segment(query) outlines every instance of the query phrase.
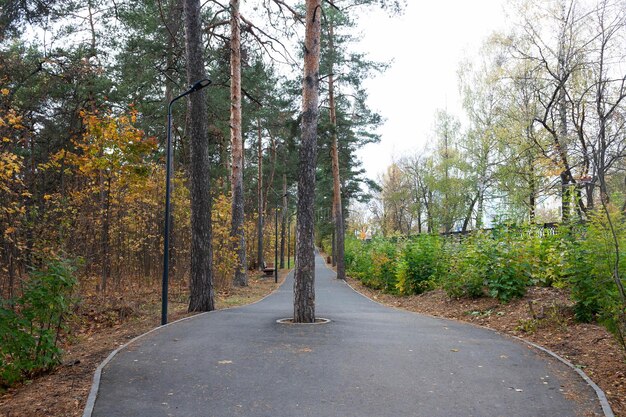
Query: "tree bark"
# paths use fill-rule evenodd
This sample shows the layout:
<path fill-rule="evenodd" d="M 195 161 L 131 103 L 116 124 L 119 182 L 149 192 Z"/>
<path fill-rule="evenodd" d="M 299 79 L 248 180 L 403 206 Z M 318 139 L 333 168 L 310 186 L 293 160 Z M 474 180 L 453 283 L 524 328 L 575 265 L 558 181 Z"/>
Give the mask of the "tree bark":
<path fill-rule="evenodd" d="M 191 255 L 191 274 L 189 311 L 207 311 L 214 310 L 214 293 L 212 271 L 212 254 L 211 202 L 209 168 L 209 147 L 207 123 L 207 110 L 204 91 L 200 90 L 190 95 L 188 102 L 188 117 L 189 133 L 191 144 L 191 162 L 190 166 L 191 186 L 191 232 L 192 236 Z M 202 30 L 200 16 L 200 0 L 184 0 L 187 68 L 187 80 L 190 85 L 206 77 L 204 67 L 203 57 Z"/>
<path fill-rule="evenodd" d="M 315 173 L 317 154 L 317 126 L 319 114 L 319 67 L 321 23 L 321 0 L 306 0 L 306 21 L 304 55 L 303 110 L 301 127 L 302 135 L 299 157 L 300 161 L 299 171 L 298 192 L 296 265 L 294 287 L 294 323 L 315 323 L 315 290 L 314 285 L 315 275 L 314 230 Z"/>
<path fill-rule="evenodd" d="M 181 27 L 183 11 L 183 3 L 179 0 L 175 0 L 169 5 L 167 17 L 161 20 L 165 28 L 164 32 L 167 37 L 166 58 L 166 62 L 167 68 L 165 72 L 165 99 L 164 106 L 167 106 L 170 101 L 174 98 L 173 88 L 174 84 L 172 81 L 175 75 L 175 64 L 176 58 L 175 54 L 176 40 L 176 34 L 179 33 Z M 177 248 L 178 250 L 177 232 L 174 227 L 174 221 L 175 201 L 171 201 L 170 215 L 168 220 L 169 224 L 170 236 L 169 246 L 170 260 L 169 265 L 171 270 L 177 269 L 178 263 Z M 176 153 L 176 129 L 172 130 L 173 139 L 173 153 Z M 170 185 L 172 195 L 175 191 L 176 181 L 173 181 Z M 175 177 L 175 161 L 172 159 L 172 169 Z M 163 124 L 167 125 L 168 116 L 165 116 Z M 161 146 L 166 147 L 165 137 Z"/>
<path fill-rule="evenodd" d="M 561 200 L 562 222 L 567 223 L 571 217 L 571 202 L 572 194 L 570 191 L 570 182 L 571 172 L 566 158 L 568 141 L 567 102 L 567 95 L 565 82 L 571 74 L 570 64 L 567 58 L 567 49 L 565 36 L 569 19 L 564 19 L 562 31 L 560 35 L 558 54 L 558 70 L 557 74 L 560 87 L 558 95 L 559 141 L 558 145 L 563 165 L 560 175 L 561 183 Z M 563 16 L 566 17 L 565 6 L 563 3 Z"/>
<path fill-rule="evenodd" d="M 277 143 L 276 139 L 268 128 L 268 133 L 270 137 L 271 143 L 271 161 L 269 177 L 265 188 L 264 205 L 264 212 L 269 214 L 268 204 L 270 200 L 269 194 L 271 190 L 275 190 L 274 185 L 274 177 L 276 172 L 277 162 Z"/>
<path fill-rule="evenodd" d="M 333 194 L 334 234 L 333 245 L 334 249 L 333 254 L 333 265 L 336 264 L 337 278 L 345 281 L 344 242 L 344 225 L 342 209 L 341 188 L 339 165 L 339 159 L 337 129 L 336 104 L 334 90 L 334 84 L 333 63 L 331 59 L 331 65 L 329 79 L 329 90 L 330 122 L 332 131 L 331 144 L 332 169 L 333 179 Z M 329 47 L 331 56 L 334 56 L 334 28 L 332 18 L 329 21 Z"/>
<path fill-rule="evenodd" d="M 230 127 L 231 131 L 232 175 L 231 179 L 232 195 L 232 214 L 231 235 L 233 239 L 238 262 L 234 272 L 233 284 L 237 286 L 248 286 L 246 271 L 246 245 L 244 231 L 244 206 L 243 183 L 243 148 L 241 102 L 241 61 L 239 0 L 230 0 L 231 14 L 231 109 Z"/>

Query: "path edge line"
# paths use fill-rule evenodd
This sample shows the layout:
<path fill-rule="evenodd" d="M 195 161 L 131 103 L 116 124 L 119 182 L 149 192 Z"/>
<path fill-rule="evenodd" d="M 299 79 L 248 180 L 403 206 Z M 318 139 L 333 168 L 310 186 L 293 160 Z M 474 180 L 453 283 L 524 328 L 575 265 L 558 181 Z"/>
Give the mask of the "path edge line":
<path fill-rule="evenodd" d="M 248 304 L 204 312 L 182 318 L 154 328 L 144 333 L 137 336 L 114 350 L 99 364 L 94 373 L 93 381 L 91 387 L 85 406 L 82 417 L 91 417 L 94 409 L 97 398 L 102 372 L 104 368 L 119 352 L 135 342 L 154 332 L 161 330 L 169 326 L 188 320 L 207 315 L 213 313 L 247 307 L 261 302 L 275 293 L 285 284 L 286 278 L 293 270 L 288 271 L 280 285 L 268 294 L 258 300 Z"/>
<path fill-rule="evenodd" d="M 529 341 L 517 336 L 506 333 L 484 326 L 473 323 L 466 322 L 449 318 L 440 317 L 428 314 L 420 313 L 393 306 L 389 306 L 362 293 L 356 289 L 345 279 L 345 284 L 355 292 L 365 298 L 377 304 L 390 308 L 406 312 L 442 320 L 450 321 L 462 324 L 466 324 L 488 330 L 504 336 L 510 337 L 541 351 L 553 357 L 575 371 L 594 391 L 597 397 L 605 417 L 615 417 L 605 393 L 584 371 L 577 367 L 569 361 L 556 353 L 542 346 Z"/>

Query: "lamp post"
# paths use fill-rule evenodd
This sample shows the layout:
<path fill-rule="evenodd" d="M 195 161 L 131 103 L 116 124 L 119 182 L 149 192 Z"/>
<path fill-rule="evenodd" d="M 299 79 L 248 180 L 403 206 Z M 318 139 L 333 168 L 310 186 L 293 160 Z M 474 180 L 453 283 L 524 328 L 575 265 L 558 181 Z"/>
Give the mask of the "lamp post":
<path fill-rule="evenodd" d="M 290 237 L 291 235 L 290 230 L 291 220 L 292 216 L 296 213 L 290 213 L 287 217 L 288 224 L 287 231 L 288 241 L 287 246 L 288 250 L 287 257 L 287 268 L 290 269 L 290 263 L 291 245 L 291 241 Z"/>
<path fill-rule="evenodd" d="M 167 324 L 168 291 L 169 269 L 169 246 L 170 202 L 172 155 L 171 131 L 172 119 L 172 107 L 174 102 L 211 84 L 210 79 L 202 79 L 190 86 L 188 90 L 179 95 L 170 101 L 168 105 L 168 120 L 167 133 L 166 156 L 166 187 L 165 210 L 164 241 L 163 269 L 162 288 L 162 302 L 161 325 Z"/>
<path fill-rule="evenodd" d="M 274 273 L 275 283 L 279 282 L 278 281 L 278 214 L 279 204 L 280 200 L 277 200 L 275 207 L 275 252 Z M 282 197 L 288 197 L 288 193 L 281 195 L 277 194 L 272 188 L 272 191 L 276 197 L 284 198 Z"/>
<path fill-rule="evenodd" d="M 278 207 L 279 209 L 278 204 L 277 202 L 275 209 L 275 256 L 274 269 L 274 273 L 275 283 L 279 282 L 278 281 Z"/>

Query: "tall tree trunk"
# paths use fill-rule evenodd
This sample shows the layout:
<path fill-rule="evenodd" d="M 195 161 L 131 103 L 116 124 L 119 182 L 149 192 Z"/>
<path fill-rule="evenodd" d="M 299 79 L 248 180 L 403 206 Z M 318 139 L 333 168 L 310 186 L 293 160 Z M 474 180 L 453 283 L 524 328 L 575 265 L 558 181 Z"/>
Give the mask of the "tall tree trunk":
<path fill-rule="evenodd" d="M 418 234 L 421 234 L 422 232 L 422 217 L 421 208 L 419 208 L 417 214 L 417 220 Z"/>
<path fill-rule="evenodd" d="M 535 174 L 534 159 L 530 153 L 527 158 L 529 173 L 529 220 L 532 225 L 535 221 L 536 215 L 536 190 L 537 186 L 536 185 Z"/>
<path fill-rule="evenodd" d="M 271 144 L 271 161 L 269 177 L 265 189 L 264 208 L 264 212 L 268 214 L 268 204 L 270 199 L 269 196 L 270 190 L 275 190 L 274 185 L 274 177 L 276 172 L 277 162 L 277 143 L 276 138 L 272 135 L 270 130 L 267 130 L 270 136 Z"/>
<path fill-rule="evenodd" d="M 334 63 L 331 59 L 331 65 L 329 77 L 329 91 L 330 121 L 332 133 L 331 142 L 332 171 L 333 177 L 333 202 L 334 228 L 334 235 L 333 244 L 334 248 L 333 255 L 333 265 L 336 264 L 337 278 L 345 280 L 344 241 L 344 222 L 342 208 L 341 187 L 339 167 L 339 155 L 338 146 L 337 127 L 336 106 L 334 88 Z M 329 46 L 331 58 L 334 55 L 334 28 L 332 18 L 329 21 Z"/>
<path fill-rule="evenodd" d="M 257 119 L 258 147 L 258 182 L 257 186 L 258 210 L 257 235 L 257 268 L 261 271 L 263 268 L 263 238 L 264 216 L 263 180 L 263 171 L 262 169 L 263 165 L 261 125 L 260 119 Z"/>
<path fill-rule="evenodd" d="M 335 228 L 333 227 L 331 235 L 331 264 L 334 268 L 336 265 L 336 241 L 335 237 L 336 233 Z"/>
<path fill-rule="evenodd" d="M 287 178 L 286 173 L 283 173 L 283 203 L 281 217 L 280 257 L 280 267 L 281 269 L 285 268 L 285 244 L 286 224 L 288 204 L 287 193 Z M 283 158 L 283 163 L 286 167 L 285 158 Z M 283 154 L 285 153 L 283 150 Z"/>
<path fill-rule="evenodd" d="M 427 233 L 434 233 L 434 227 L 433 210 L 432 205 L 433 207 L 433 193 L 432 191 L 428 191 L 427 196 L 427 202 L 426 206 L 427 212 Z"/>
<path fill-rule="evenodd" d="M 560 38 L 558 54 L 558 77 L 561 84 L 558 94 L 559 139 L 558 148 L 561 155 L 563 171 L 560 173 L 561 185 L 561 198 L 562 222 L 565 223 L 570 220 L 571 208 L 570 204 L 572 195 L 569 185 L 569 167 L 567 163 L 566 154 L 568 129 L 567 122 L 567 94 L 565 84 L 567 77 L 567 70 L 566 45 L 565 34 L 566 28 L 564 27 Z M 562 4 L 563 16 L 565 16 L 565 4 Z"/>
<path fill-rule="evenodd" d="M 569 184 L 568 177 L 566 172 L 560 172 L 561 188 L 561 200 L 562 222 L 567 223 L 570 219 L 570 211 L 571 209 L 570 204 L 571 196 Z"/>
<path fill-rule="evenodd" d="M 214 293 L 212 271 L 212 254 L 211 201 L 209 167 L 209 145 L 207 123 L 208 116 L 204 91 L 200 90 L 189 96 L 188 105 L 188 115 L 189 133 L 191 144 L 191 162 L 190 166 L 191 186 L 191 262 L 190 297 L 189 311 L 207 311 L 214 310 Z M 199 0 L 185 0 L 184 6 L 185 18 L 187 72 L 187 81 L 191 85 L 197 81 L 206 77 L 204 69 L 202 35 Z"/>
<path fill-rule="evenodd" d="M 478 231 L 479 230 L 483 228 L 484 206 L 484 190 L 481 189 L 479 197 L 478 197 L 476 214 L 475 221 L 475 227 Z"/>
<path fill-rule="evenodd" d="M 444 170 L 445 188 L 443 198 L 443 212 L 442 221 L 443 219 L 444 232 L 448 233 L 452 231 L 453 226 L 452 211 L 450 207 L 449 198 L 450 182 L 449 177 L 450 179 L 449 140 L 448 136 L 449 134 L 449 130 L 448 122 L 446 119 L 446 125 L 444 135 L 444 164 L 445 172 Z"/>
<path fill-rule="evenodd" d="M 477 195 L 471 200 L 469 207 L 462 226 L 462 230 L 463 232 L 467 231 L 471 223 L 471 219 L 474 207 L 479 199 L 480 197 L 480 191 L 477 191 Z M 478 225 L 475 227 L 478 228 Z M 478 219 L 477 222 L 478 224 Z"/>
<path fill-rule="evenodd" d="M 233 284 L 237 286 L 248 286 L 246 271 L 246 247 L 244 231 L 244 206 L 243 183 L 243 152 L 241 104 L 241 64 L 239 0 L 230 0 L 231 14 L 231 114 L 230 126 L 231 132 L 232 174 L 231 182 L 232 192 L 232 215 L 231 234 L 233 238 L 238 261 L 234 273 Z"/>
<path fill-rule="evenodd" d="M 167 16 L 162 18 L 162 22 L 165 27 L 164 31 L 167 38 L 166 54 L 165 87 L 165 98 L 164 107 L 175 97 L 173 92 L 175 73 L 176 51 L 177 43 L 176 36 L 179 32 L 182 25 L 183 5 L 181 0 L 174 0 L 168 4 L 168 9 Z M 179 259 L 177 254 L 178 244 L 178 234 L 175 228 L 173 212 L 175 211 L 175 201 L 171 201 L 170 215 L 168 220 L 170 233 L 169 249 L 170 257 L 170 270 L 177 270 Z M 174 128 L 172 132 L 173 138 L 173 154 L 175 154 L 177 149 L 177 129 Z M 176 182 L 172 181 L 170 191 L 172 195 L 175 193 Z M 172 171 L 175 178 L 175 161 L 172 159 Z M 167 125 L 167 116 L 166 114 L 163 125 Z M 161 146 L 166 147 L 165 138 Z"/>
<path fill-rule="evenodd" d="M 319 114 L 319 73 L 321 18 L 321 0 L 306 0 L 306 21 L 304 55 L 303 108 L 301 128 L 302 134 L 299 158 L 300 162 L 299 171 L 298 192 L 296 264 L 294 280 L 294 322 L 299 323 L 315 323 L 315 290 L 314 286 L 315 276 L 314 232 L 315 174 L 317 155 L 317 126 Z"/>
<path fill-rule="evenodd" d="M 534 224 L 536 216 L 536 200 L 535 191 L 533 190 L 532 189 L 529 195 L 529 219 L 531 224 Z"/>

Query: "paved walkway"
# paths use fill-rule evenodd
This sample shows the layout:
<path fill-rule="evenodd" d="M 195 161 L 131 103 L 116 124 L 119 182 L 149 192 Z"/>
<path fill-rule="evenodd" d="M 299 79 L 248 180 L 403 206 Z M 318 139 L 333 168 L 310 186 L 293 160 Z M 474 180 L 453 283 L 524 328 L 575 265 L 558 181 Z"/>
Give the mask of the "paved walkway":
<path fill-rule="evenodd" d="M 93 416 L 112 417 L 120 416 L 259 417 L 394 417 L 417 416 L 430 417 L 551 416 L 603 415 L 594 393 L 571 369 L 522 343 L 484 329 L 449 321 L 430 318 L 381 306 L 358 294 L 334 276 L 318 255 L 316 269 L 317 316 L 331 319 L 332 323 L 320 325 L 279 325 L 275 320 L 292 316 L 292 277 L 276 292 L 259 303 L 236 309 L 214 312 L 183 321 L 154 332 L 121 351 L 104 369 Z"/>

